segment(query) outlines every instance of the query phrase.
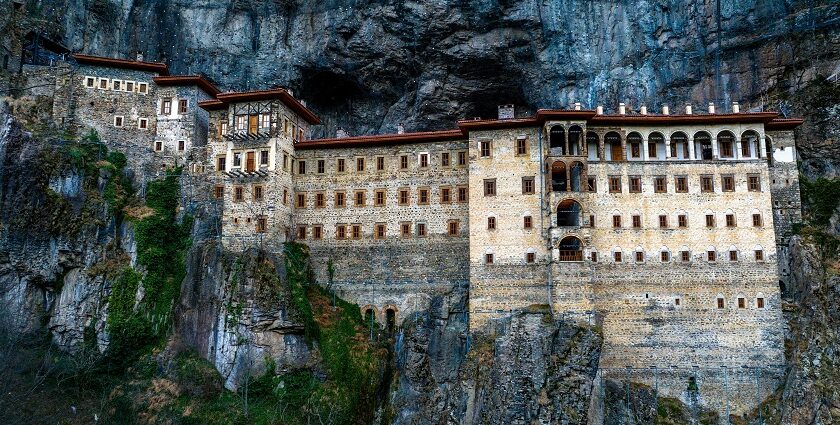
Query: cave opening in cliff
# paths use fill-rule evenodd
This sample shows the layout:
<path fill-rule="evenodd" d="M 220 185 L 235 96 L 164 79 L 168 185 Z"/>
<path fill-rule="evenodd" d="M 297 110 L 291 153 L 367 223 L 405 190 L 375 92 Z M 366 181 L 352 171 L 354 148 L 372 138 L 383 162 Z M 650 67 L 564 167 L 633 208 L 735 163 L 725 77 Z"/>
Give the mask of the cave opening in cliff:
<path fill-rule="evenodd" d="M 308 69 L 301 69 L 302 76 L 298 85 L 300 92 L 299 97 L 305 99 L 319 111 L 343 111 L 349 114 L 353 114 L 353 102 L 370 96 L 358 81 L 346 75 L 330 70 Z"/>

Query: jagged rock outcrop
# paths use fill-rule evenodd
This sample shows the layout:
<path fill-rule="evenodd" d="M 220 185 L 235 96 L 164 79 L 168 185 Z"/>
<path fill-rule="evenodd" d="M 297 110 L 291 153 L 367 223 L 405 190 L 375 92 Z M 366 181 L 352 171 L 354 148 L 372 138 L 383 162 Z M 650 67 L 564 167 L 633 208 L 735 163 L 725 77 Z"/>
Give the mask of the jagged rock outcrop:
<path fill-rule="evenodd" d="M 573 323 L 553 319 L 545 312 L 519 313 L 496 324 L 493 335 L 475 333 L 469 337 L 466 332 L 465 301 L 464 295 L 456 290 L 449 298 L 437 297 L 427 313 L 410 318 L 404 334 L 398 336 L 396 349 L 397 365 L 396 383 L 391 401 L 395 424 L 482 423 L 528 424 L 533 423 L 586 423 L 601 346 L 601 336 L 593 329 Z"/>

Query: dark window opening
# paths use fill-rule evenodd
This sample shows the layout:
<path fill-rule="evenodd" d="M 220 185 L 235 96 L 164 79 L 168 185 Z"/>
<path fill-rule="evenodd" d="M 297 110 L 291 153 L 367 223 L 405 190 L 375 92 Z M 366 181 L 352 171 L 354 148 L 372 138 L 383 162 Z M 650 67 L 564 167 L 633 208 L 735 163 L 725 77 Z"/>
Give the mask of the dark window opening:
<path fill-rule="evenodd" d="M 573 200 L 564 200 L 557 206 L 557 225 L 559 226 L 576 227 L 580 225 L 580 221 L 581 207 L 579 203 Z"/>

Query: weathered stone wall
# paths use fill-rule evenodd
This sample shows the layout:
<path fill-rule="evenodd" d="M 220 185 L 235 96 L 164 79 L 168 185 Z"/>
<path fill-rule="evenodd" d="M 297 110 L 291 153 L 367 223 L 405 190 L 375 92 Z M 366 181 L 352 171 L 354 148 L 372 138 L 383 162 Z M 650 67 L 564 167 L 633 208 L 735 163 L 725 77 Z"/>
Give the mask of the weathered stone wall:
<path fill-rule="evenodd" d="M 394 306 L 400 317 L 427 307 L 432 293 L 450 291 L 453 287 L 467 285 L 467 254 L 469 243 L 468 202 L 458 200 L 458 187 L 467 187 L 467 165 L 458 165 L 458 152 L 466 152 L 466 143 L 458 141 L 389 146 L 330 149 L 297 149 L 297 159 L 306 163 L 306 173 L 300 174 L 296 168 L 295 194 L 305 194 L 305 206 L 295 208 L 295 225 L 306 229 L 304 242 L 310 246 L 317 279 L 327 284 L 330 278 L 327 268 L 328 260 L 332 261 L 334 272 L 332 280 L 342 295 L 362 305 L 368 305 L 381 315 L 386 306 Z M 345 207 L 335 206 L 338 192 L 345 193 Z M 385 224 L 385 235 L 381 238 L 375 235 L 376 224 Z M 364 192 L 364 206 L 356 206 L 356 192 Z M 408 203 L 400 204 L 400 190 L 408 190 Z M 358 239 L 351 238 L 353 225 L 360 226 L 361 233 Z M 457 222 L 457 235 L 449 235 L 449 222 Z M 338 239 L 337 226 L 345 226 L 346 238 Z M 384 204 L 377 205 L 377 191 L 384 191 Z M 449 166 L 441 164 L 443 153 L 449 153 Z M 338 172 L 338 159 L 344 159 L 345 172 Z M 418 235 L 418 227 L 421 223 L 426 229 L 426 236 Z M 320 226 L 322 234 L 320 240 L 315 238 L 315 226 Z M 359 171 L 357 165 L 360 158 L 364 158 L 365 170 Z M 402 224 L 409 225 L 409 235 L 402 235 Z M 428 165 L 421 166 L 421 155 L 427 155 Z M 427 202 L 421 201 L 421 190 L 427 191 Z M 319 194 L 323 196 L 323 207 L 317 204 Z M 319 161 L 323 161 L 323 173 L 319 173 Z M 449 200 L 443 194 L 444 189 L 449 189 Z M 406 157 L 406 168 L 402 168 L 402 157 Z M 382 170 L 377 168 L 382 160 Z"/>
<path fill-rule="evenodd" d="M 770 187 L 773 200 L 772 204 L 774 227 L 776 232 L 779 283 L 786 286 L 790 286 L 791 272 L 788 267 L 790 256 L 788 246 L 794 224 L 802 221 L 802 209 L 799 187 L 798 153 L 796 147 L 793 131 L 775 131 L 768 133 L 772 150 L 772 157 L 769 161 Z"/>
<path fill-rule="evenodd" d="M 157 88 L 157 127 L 155 143 L 161 142 L 160 146 L 154 146 L 156 156 L 168 163 L 183 165 L 188 161 L 204 163 L 205 157 L 194 149 L 202 150 L 207 143 L 208 125 L 208 112 L 198 106 L 197 103 L 212 97 L 196 86 L 169 86 Z M 171 109 L 165 115 L 160 103 L 167 98 L 171 103 Z M 182 113 L 180 107 L 180 100 L 187 100 L 186 111 Z"/>

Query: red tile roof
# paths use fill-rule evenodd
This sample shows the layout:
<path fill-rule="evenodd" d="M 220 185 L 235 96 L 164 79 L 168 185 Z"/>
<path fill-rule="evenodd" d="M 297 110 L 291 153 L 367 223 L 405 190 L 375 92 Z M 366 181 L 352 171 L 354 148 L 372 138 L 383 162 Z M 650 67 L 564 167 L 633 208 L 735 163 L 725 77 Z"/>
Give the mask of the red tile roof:
<path fill-rule="evenodd" d="M 195 85 L 199 87 L 211 96 L 215 96 L 220 93 L 220 90 L 211 82 L 203 76 L 199 75 L 178 75 L 176 76 L 162 76 L 154 77 L 153 80 L 158 86 L 186 86 Z"/>
<path fill-rule="evenodd" d="M 314 125 L 320 124 L 320 118 L 296 99 L 285 89 L 277 88 L 278 89 L 261 90 L 242 92 L 227 92 L 217 94 L 215 99 L 199 102 L 199 106 L 207 110 L 224 108 L 227 104 L 234 103 L 252 101 L 277 99 L 281 100 L 284 104 L 306 120 L 309 124 Z"/>
<path fill-rule="evenodd" d="M 73 58 L 79 63 L 83 64 L 125 69 L 153 72 L 163 75 L 168 75 L 168 66 L 164 63 L 156 62 L 136 61 L 120 59 L 102 57 L 80 54 L 73 54 Z"/>
<path fill-rule="evenodd" d="M 350 147 L 365 147 L 412 143 L 462 140 L 466 138 L 464 134 L 460 129 L 424 132 L 360 136 L 310 140 L 297 143 L 294 148 L 299 149 L 337 148 Z"/>
<path fill-rule="evenodd" d="M 765 123 L 765 130 L 792 130 L 800 125 L 805 121 L 802 119 L 787 119 L 777 118 Z"/>

